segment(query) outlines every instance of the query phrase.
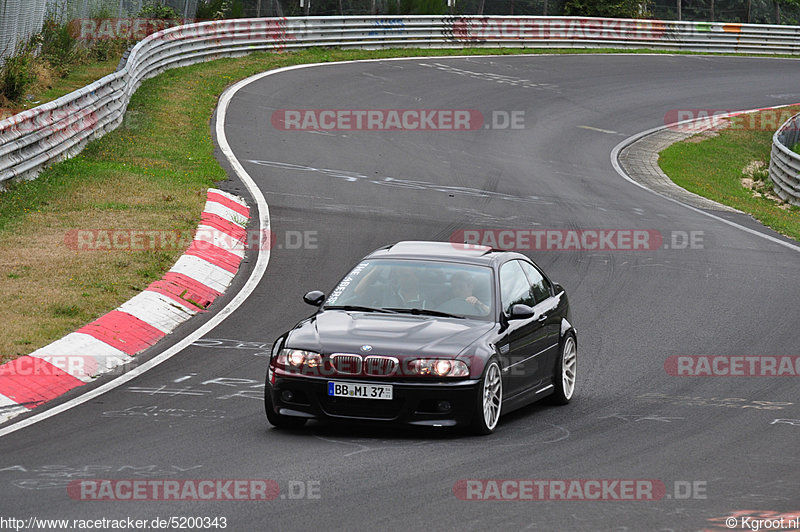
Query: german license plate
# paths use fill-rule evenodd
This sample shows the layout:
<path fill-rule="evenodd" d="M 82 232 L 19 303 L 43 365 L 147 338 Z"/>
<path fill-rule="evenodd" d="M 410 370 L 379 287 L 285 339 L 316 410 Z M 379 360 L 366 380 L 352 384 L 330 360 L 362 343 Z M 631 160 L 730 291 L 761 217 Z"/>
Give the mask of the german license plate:
<path fill-rule="evenodd" d="M 393 385 L 381 385 L 353 382 L 344 382 L 328 381 L 328 395 L 334 397 L 344 397 L 369 399 L 392 400 Z"/>

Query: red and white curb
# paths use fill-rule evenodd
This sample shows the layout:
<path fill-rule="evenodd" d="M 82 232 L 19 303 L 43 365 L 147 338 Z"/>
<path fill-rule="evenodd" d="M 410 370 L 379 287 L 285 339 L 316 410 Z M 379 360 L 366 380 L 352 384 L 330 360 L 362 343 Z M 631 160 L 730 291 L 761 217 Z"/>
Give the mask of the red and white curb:
<path fill-rule="evenodd" d="M 216 189 L 209 189 L 203 213 L 192 243 L 169 272 L 142 292 L 112 311 L 49 345 L 0 366 L 0 423 L 47 402 L 72 389 L 91 381 L 95 377 L 131 360 L 135 355 L 152 346 L 186 320 L 205 309 L 226 290 L 238 270 L 246 248 L 247 240 L 246 226 L 250 218 L 249 208 L 242 198 Z"/>

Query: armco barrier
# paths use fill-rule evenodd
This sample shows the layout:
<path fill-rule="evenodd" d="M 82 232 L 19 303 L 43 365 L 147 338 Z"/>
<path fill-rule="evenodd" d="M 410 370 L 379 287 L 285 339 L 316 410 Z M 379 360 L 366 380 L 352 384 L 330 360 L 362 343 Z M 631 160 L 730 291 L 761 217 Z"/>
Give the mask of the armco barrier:
<path fill-rule="evenodd" d="M 408 16 L 396 18 L 350 16 L 344 17 L 271 18 L 214 21 L 169 28 L 146 37 L 132 49 L 121 69 L 88 86 L 49 103 L 0 121 L 0 186 L 10 179 L 33 178 L 48 164 L 76 154 L 92 139 L 116 128 L 121 122 L 132 95 L 143 81 L 165 70 L 226 56 L 240 56 L 256 51 L 276 51 L 318 46 L 361 48 L 419 47 L 440 48 L 481 47 L 594 48 L 639 48 L 730 53 L 737 52 L 800 55 L 800 27 L 645 20 L 557 17 L 494 17 Z"/>
<path fill-rule="evenodd" d="M 792 148 L 800 142 L 800 113 L 785 122 L 776 132 L 773 136 L 769 172 L 769 176 L 773 183 L 775 193 L 785 201 L 800 206 L 800 154 L 795 153 Z"/>

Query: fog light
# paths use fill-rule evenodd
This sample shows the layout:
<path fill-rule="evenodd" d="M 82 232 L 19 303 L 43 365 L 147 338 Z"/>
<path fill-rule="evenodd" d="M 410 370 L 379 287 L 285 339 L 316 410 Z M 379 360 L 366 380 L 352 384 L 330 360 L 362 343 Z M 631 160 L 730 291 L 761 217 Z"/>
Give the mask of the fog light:
<path fill-rule="evenodd" d="M 450 403 L 447 401 L 439 401 L 437 404 L 437 410 L 440 412 L 446 412 L 450 411 L 452 407 Z"/>
<path fill-rule="evenodd" d="M 284 390 L 281 395 L 282 400 L 286 402 L 290 402 L 294 399 L 294 395 L 292 391 L 288 390 Z"/>

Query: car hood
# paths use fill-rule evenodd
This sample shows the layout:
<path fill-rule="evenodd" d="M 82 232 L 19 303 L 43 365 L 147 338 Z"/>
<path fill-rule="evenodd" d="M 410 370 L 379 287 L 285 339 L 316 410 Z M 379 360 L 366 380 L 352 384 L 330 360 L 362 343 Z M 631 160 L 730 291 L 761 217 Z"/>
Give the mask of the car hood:
<path fill-rule="evenodd" d="M 368 354 L 360 347 L 370 345 L 369 354 L 432 356 L 457 356 L 493 327 L 492 323 L 480 320 L 443 318 L 397 314 L 369 313 L 335 310 L 321 312 L 302 322 L 290 333 L 286 345 L 295 348 L 308 349 L 327 354 L 342 352 Z"/>

